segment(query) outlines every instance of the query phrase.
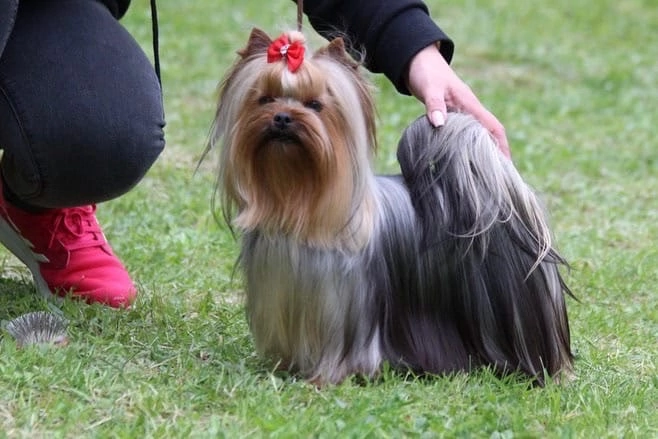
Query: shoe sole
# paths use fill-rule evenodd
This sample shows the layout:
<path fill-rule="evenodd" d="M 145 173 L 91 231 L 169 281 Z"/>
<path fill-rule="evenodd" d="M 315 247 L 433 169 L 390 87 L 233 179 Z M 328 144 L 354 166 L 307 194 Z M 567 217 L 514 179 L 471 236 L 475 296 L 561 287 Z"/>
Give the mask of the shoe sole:
<path fill-rule="evenodd" d="M 0 216 L 0 242 L 25 265 L 30 271 L 34 280 L 35 285 L 39 293 L 44 297 L 48 299 L 62 299 L 53 294 L 40 272 L 39 262 L 37 260 L 34 253 L 25 239 L 21 236 L 16 231 L 6 219 Z"/>

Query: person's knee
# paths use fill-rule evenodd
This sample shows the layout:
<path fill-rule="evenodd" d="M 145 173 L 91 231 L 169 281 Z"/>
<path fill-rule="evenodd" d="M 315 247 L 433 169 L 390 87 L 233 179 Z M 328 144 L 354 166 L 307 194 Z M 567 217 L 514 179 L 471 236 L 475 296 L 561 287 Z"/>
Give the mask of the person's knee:
<path fill-rule="evenodd" d="M 87 130 L 78 130 L 75 136 L 67 136 L 47 142 L 26 143 L 6 149 L 2 161 L 2 174 L 7 188 L 19 199 L 26 204 L 44 208 L 55 208 L 91 204 L 114 199 L 126 193 L 139 183 L 154 163 L 164 148 L 163 120 L 161 114 L 157 116 L 126 119 L 112 127 L 106 126 L 104 130 L 87 126 Z"/>
<path fill-rule="evenodd" d="M 99 201 L 115 198 L 127 192 L 140 182 L 162 152 L 165 144 L 162 124 L 135 124 L 127 129 L 116 142 L 110 153 L 111 157 L 106 160 L 101 156 L 95 157 L 98 161 L 96 166 L 102 176 L 102 180 L 108 182 L 104 187 L 99 187 L 99 193 L 94 197 Z"/>
<path fill-rule="evenodd" d="M 0 68 L 0 123 L 2 127 L 0 146 L 3 150 L 2 173 L 7 187 L 21 200 L 39 207 L 61 207 L 93 203 L 112 199 L 127 192 L 143 178 L 164 147 L 164 121 L 161 90 L 151 62 L 133 37 L 97 2 L 80 1 L 59 3 L 41 2 L 23 2 L 12 35 L 3 53 L 3 62 Z"/>

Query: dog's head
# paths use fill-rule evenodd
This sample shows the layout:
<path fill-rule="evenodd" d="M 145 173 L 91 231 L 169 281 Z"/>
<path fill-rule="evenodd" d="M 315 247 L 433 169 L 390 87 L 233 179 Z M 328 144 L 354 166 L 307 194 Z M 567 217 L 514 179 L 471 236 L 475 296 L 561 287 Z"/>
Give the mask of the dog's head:
<path fill-rule="evenodd" d="M 228 209 L 235 225 L 242 230 L 258 230 L 268 233 L 281 233 L 318 245 L 329 245 L 338 235 L 346 234 L 359 241 L 357 230 L 350 230 L 356 206 L 363 204 L 370 156 L 375 144 L 374 110 L 369 83 L 360 73 L 358 64 L 347 55 L 342 39 L 336 39 L 313 54 L 308 52 L 303 34 L 293 31 L 285 33 L 274 41 L 262 31 L 254 29 L 247 44 L 221 84 L 219 101 L 212 136 L 212 142 L 222 142 L 223 147 L 220 168 L 220 185 L 223 192 L 224 210 Z"/>

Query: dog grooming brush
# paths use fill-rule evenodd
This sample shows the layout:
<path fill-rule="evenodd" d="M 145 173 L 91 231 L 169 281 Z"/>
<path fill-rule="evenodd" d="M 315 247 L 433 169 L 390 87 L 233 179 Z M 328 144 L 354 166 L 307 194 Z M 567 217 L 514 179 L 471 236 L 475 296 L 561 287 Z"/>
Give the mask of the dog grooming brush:
<path fill-rule="evenodd" d="M 68 325 L 68 321 L 62 317 L 48 312 L 38 311 L 24 314 L 8 322 L 5 327 L 8 333 L 15 339 L 18 346 L 22 347 L 35 344 L 44 345 L 64 346 L 68 344 L 68 339 L 66 330 Z"/>

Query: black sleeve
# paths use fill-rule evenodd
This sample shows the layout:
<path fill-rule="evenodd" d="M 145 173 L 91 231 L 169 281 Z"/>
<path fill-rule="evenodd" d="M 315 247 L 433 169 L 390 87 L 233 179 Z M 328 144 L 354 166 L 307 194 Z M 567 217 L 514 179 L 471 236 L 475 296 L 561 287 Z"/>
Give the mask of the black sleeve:
<path fill-rule="evenodd" d="M 440 41 L 440 52 L 447 62 L 451 61 L 455 45 L 449 38 L 434 22 L 430 16 L 427 7 L 422 1 L 414 0 L 303 0 L 304 11 L 315 30 L 328 39 L 345 34 L 351 47 L 358 52 L 365 49 L 365 66 L 373 72 L 384 73 L 401 93 L 409 94 L 406 85 L 406 71 L 409 63 L 415 54 L 428 45 Z"/>

